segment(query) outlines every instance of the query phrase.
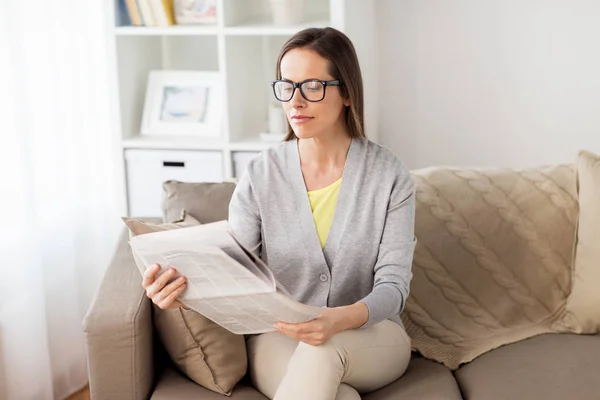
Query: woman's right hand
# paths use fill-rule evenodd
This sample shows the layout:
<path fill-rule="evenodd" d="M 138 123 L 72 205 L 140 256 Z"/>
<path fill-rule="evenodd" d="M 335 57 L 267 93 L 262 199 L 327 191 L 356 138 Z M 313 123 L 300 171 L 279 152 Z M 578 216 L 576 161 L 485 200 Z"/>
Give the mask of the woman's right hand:
<path fill-rule="evenodd" d="M 143 277 L 143 286 L 146 292 L 146 296 L 152 300 L 152 302 L 162 309 L 170 309 L 184 307 L 182 308 L 189 309 L 176 299 L 186 289 L 186 278 L 181 276 L 172 282 L 167 284 L 168 281 L 175 275 L 176 271 L 174 268 L 169 268 L 157 277 L 155 275 L 160 269 L 160 264 L 155 264 L 145 270 Z"/>

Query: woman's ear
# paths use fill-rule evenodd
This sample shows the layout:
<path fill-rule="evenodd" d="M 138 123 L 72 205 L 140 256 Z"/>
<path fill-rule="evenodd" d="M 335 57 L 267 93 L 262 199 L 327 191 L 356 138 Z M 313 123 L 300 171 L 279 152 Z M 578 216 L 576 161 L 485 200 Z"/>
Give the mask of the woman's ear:
<path fill-rule="evenodd" d="M 351 102 L 349 98 L 345 98 L 343 102 L 344 106 L 345 106 L 349 107 L 351 104 Z"/>

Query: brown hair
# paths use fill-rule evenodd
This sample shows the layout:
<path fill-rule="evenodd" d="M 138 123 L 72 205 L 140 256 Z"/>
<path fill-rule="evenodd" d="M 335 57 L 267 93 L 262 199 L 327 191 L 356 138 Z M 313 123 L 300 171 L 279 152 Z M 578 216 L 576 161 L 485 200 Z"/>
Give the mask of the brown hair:
<path fill-rule="evenodd" d="M 362 77 L 357 55 L 353 44 L 345 34 L 331 27 L 324 28 L 308 28 L 294 34 L 283 46 L 278 57 L 276 67 L 276 79 L 281 79 L 280 67 L 283 56 L 289 51 L 296 48 L 305 48 L 314 51 L 320 56 L 329 61 L 329 72 L 331 76 L 342 81 L 342 85 L 339 87 L 342 97 L 350 99 L 351 105 L 345 109 L 345 115 L 346 123 L 352 138 L 367 138 L 364 129 L 364 97 Z M 284 141 L 294 140 L 296 137 L 288 121 L 288 131 Z"/>

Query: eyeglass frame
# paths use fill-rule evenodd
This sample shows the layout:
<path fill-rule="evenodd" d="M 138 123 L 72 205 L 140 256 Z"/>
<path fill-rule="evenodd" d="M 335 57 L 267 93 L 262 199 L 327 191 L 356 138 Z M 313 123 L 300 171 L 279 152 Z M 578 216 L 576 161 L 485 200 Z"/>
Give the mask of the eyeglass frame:
<path fill-rule="evenodd" d="M 307 79 L 303 81 L 299 82 L 294 82 L 290 80 L 284 79 L 279 79 L 271 82 L 273 93 L 276 99 L 281 102 L 288 102 L 292 100 L 295 94 L 296 89 L 298 88 L 302 96 L 306 101 L 313 102 L 318 102 L 322 101 L 325 97 L 326 93 L 326 88 L 329 86 L 342 86 L 342 81 L 338 79 L 339 80 L 330 80 L 328 81 L 316 79 Z M 304 83 L 308 82 L 320 82 L 323 86 L 323 95 L 321 99 L 317 100 L 309 100 L 306 96 L 301 87 Z M 293 87 L 293 90 L 289 100 L 280 100 L 277 95 L 275 90 L 275 86 L 277 82 L 282 82 L 291 83 Z"/>

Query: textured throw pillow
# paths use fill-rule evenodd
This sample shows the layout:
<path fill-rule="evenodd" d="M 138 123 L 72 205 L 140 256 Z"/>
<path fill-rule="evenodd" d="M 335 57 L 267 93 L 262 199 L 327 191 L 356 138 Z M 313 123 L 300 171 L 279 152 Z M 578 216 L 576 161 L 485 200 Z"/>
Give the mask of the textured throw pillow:
<path fill-rule="evenodd" d="M 188 213 L 202 223 L 210 223 L 228 219 L 228 213 L 229 203 L 236 185 L 232 182 L 212 183 L 197 183 L 181 182 L 173 180 L 163 182 L 163 221 L 170 221 L 178 217 L 181 209 L 186 209 Z"/>
<path fill-rule="evenodd" d="M 413 259 L 411 289 L 402 317 L 413 348 L 423 355 L 454 369 L 495 348 L 540 334 L 555 331 L 551 324 L 560 320 L 570 289 L 571 264 L 578 213 L 575 165 L 553 165 L 518 169 L 499 168 L 433 167 L 412 171 L 416 189 L 416 214 L 415 235 L 418 239 Z"/>
<path fill-rule="evenodd" d="M 215 392 L 229 396 L 236 383 L 247 373 L 247 359 L 244 335 L 236 335 L 198 313 L 182 309 L 175 309 L 163 310 L 154 305 L 154 324 L 167 353 L 176 366 L 192 380 L 202 386 Z M 153 224 L 130 218 L 122 218 L 130 230 L 131 236 L 198 225 L 201 224 L 195 219 L 185 212 L 184 218 L 180 218 L 180 222 L 160 224 Z"/>
<path fill-rule="evenodd" d="M 578 333 L 600 333 L 600 327 L 600 175 L 600 156 L 582 150 L 579 154 L 577 169 L 577 178 L 580 213 L 577 232 L 575 253 L 572 274 L 572 290 L 567 300 L 565 317 L 563 323 L 571 331 Z"/>

